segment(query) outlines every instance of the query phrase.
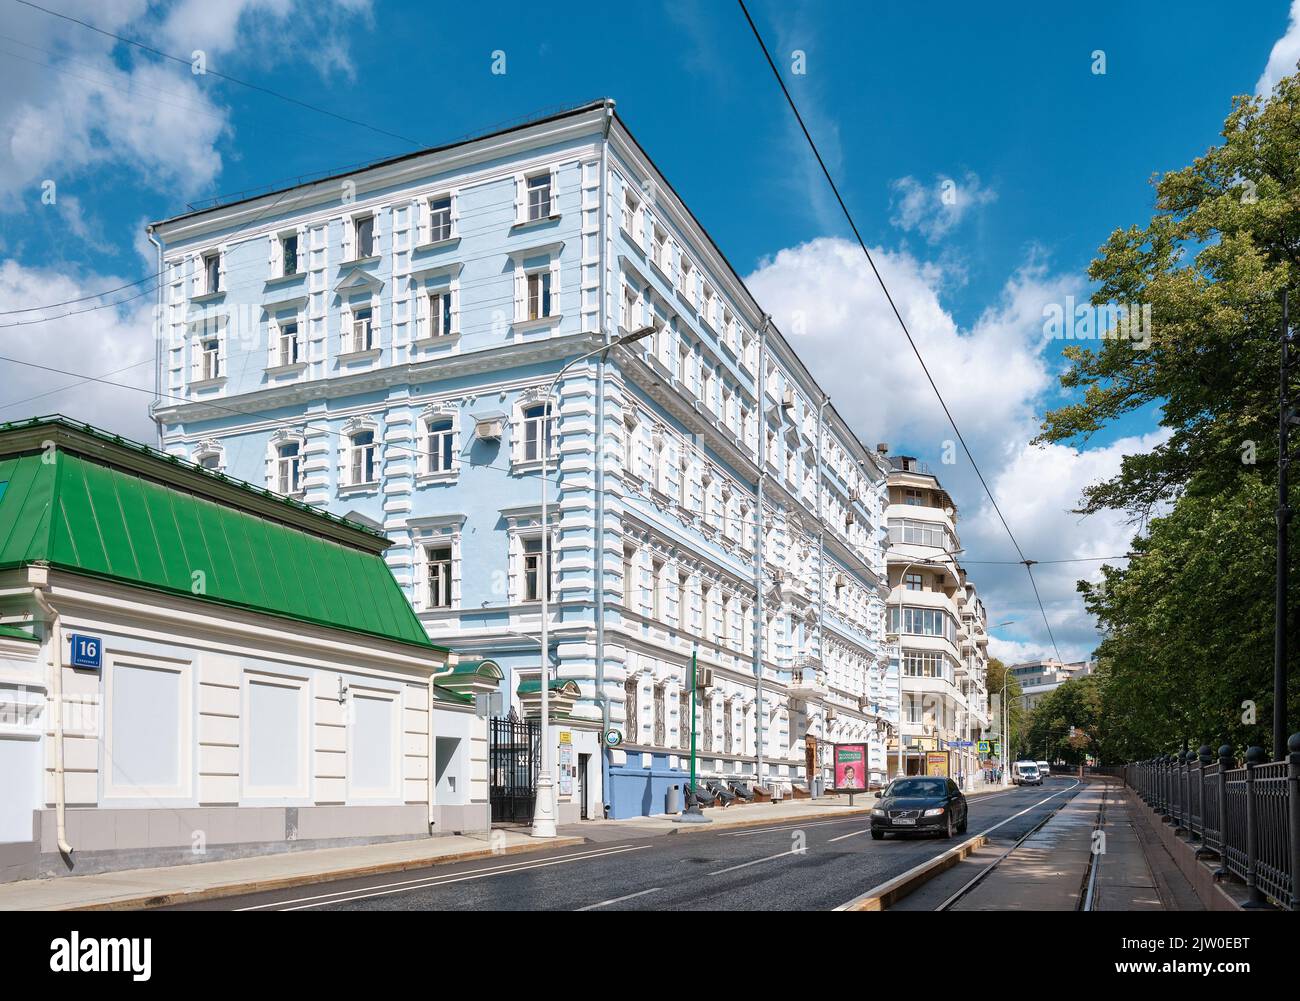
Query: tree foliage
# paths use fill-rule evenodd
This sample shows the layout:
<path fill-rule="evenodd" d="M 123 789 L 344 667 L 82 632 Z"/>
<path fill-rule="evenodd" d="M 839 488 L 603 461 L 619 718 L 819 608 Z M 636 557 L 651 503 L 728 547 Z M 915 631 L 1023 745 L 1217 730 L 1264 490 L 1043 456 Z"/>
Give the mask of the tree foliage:
<path fill-rule="evenodd" d="M 1104 637 L 1096 653 L 1102 664 L 1099 740 L 1109 756 L 1144 756 L 1202 742 L 1268 745 L 1272 708 L 1273 540 L 1276 499 L 1280 296 L 1289 288 L 1294 316 L 1300 309 L 1300 74 L 1280 80 L 1270 98 L 1236 97 L 1219 143 L 1186 167 L 1156 180 L 1155 213 L 1146 225 L 1116 229 L 1090 267 L 1098 286 L 1093 303 L 1144 303 L 1152 307 L 1149 345 L 1118 339 L 1068 347 L 1064 387 L 1083 391 L 1081 400 L 1046 414 L 1040 441 L 1080 443 L 1134 411 L 1157 404 L 1168 438 L 1150 452 L 1125 457 L 1117 475 L 1086 488 L 1079 512 L 1124 511 L 1141 527 L 1128 567 L 1103 567 L 1101 584 L 1080 583 L 1087 607 L 1097 616 Z M 1293 731 L 1299 686 L 1293 657 L 1290 705 Z"/>

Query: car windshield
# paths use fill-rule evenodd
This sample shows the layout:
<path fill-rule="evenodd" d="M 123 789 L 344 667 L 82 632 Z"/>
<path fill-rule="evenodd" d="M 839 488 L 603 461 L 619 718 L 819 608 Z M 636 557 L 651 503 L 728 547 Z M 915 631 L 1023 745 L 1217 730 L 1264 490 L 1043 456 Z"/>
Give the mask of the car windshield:
<path fill-rule="evenodd" d="M 895 780 L 887 791 L 887 795 L 897 797 L 908 796 L 923 797 L 944 795 L 945 789 L 945 782 L 940 779 L 932 779 L 918 778 L 916 779 L 903 779 Z"/>

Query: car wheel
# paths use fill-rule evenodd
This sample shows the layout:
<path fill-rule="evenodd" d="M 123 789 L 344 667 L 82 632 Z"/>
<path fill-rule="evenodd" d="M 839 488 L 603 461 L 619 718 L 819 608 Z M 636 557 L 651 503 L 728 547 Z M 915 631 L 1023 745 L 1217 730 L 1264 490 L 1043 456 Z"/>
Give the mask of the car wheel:
<path fill-rule="evenodd" d="M 878 841 L 884 839 L 885 832 L 881 831 L 873 830 L 870 833 L 871 838 Z"/>
<path fill-rule="evenodd" d="M 945 838 L 951 839 L 955 834 L 951 810 L 949 810 L 946 817 L 945 823 L 944 834 Z"/>
<path fill-rule="evenodd" d="M 967 833 L 968 825 L 968 817 L 964 817 L 960 824 L 958 828 L 958 833 L 963 834 Z"/>

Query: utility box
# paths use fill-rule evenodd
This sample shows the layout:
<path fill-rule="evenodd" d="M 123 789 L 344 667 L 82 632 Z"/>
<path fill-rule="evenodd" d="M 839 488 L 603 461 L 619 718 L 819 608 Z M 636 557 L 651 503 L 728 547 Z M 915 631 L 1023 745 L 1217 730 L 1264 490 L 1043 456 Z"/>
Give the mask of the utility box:
<path fill-rule="evenodd" d="M 665 813 L 670 814 L 676 814 L 681 812 L 681 786 L 677 784 L 668 785 L 665 796 Z"/>

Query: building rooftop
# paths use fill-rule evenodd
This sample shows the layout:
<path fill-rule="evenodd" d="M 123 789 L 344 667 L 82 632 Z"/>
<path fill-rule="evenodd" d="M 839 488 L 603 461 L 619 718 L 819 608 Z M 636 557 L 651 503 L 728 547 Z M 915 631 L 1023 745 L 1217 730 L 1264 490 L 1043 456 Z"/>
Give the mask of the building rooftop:
<path fill-rule="evenodd" d="M 390 541 L 377 532 L 220 475 L 93 427 L 54 416 L 0 425 L 0 570 L 40 563 L 69 572 L 432 649 L 432 644 L 382 557 Z"/>

